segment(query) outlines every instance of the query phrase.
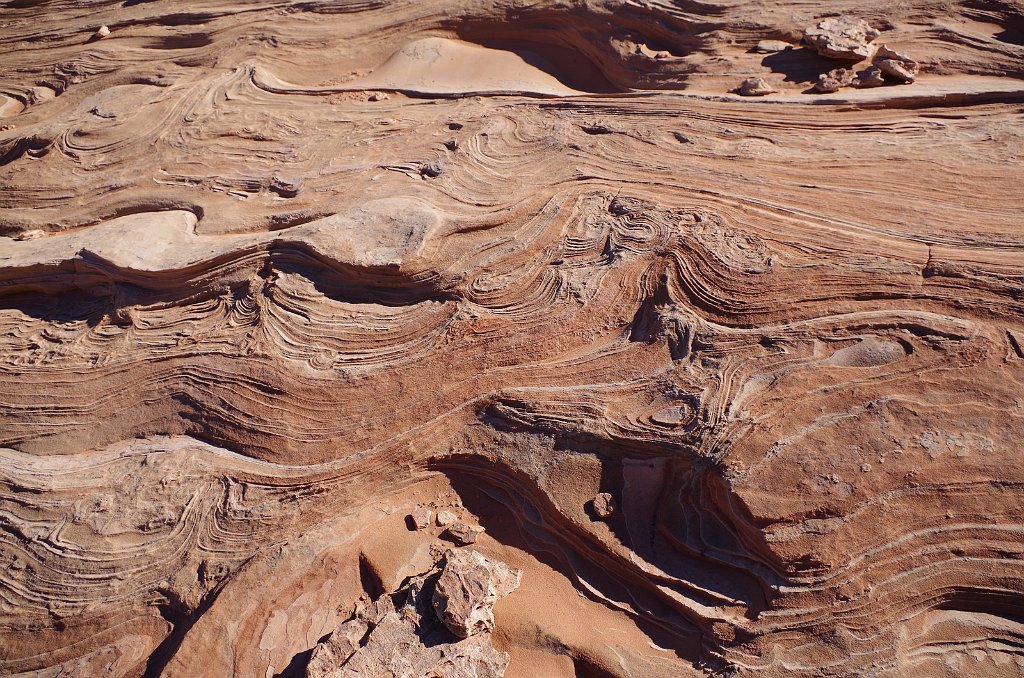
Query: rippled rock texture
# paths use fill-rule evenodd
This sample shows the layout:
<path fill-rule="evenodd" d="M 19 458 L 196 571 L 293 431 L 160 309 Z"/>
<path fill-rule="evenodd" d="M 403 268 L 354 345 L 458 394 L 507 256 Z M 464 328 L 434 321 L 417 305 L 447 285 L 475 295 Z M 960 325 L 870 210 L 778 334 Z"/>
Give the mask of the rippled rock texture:
<path fill-rule="evenodd" d="M 480 663 L 509 677 L 822 676 L 1018 676 L 1024 669 L 1024 192 L 1024 6 L 1014 0 L 956 2 L 839 0 L 826 8 L 880 33 L 874 40 L 918 68 L 910 85 L 873 72 L 870 87 L 809 94 L 821 74 L 872 65 L 823 57 L 800 40 L 825 18 L 821 3 L 512 0 L 6 1 L 0 15 L 0 674 L 43 676 L 301 676 L 332 633 L 375 601 L 391 601 L 452 548 L 469 548 L 519 574 L 519 586 L 493 604 L 493 632 L 464 641 Z M 761 78 L 772 92 L 751 99 L 732 92 L 747 78 Z M 352 647 L 391 647 L 384 633 L 347 640 Z"/>

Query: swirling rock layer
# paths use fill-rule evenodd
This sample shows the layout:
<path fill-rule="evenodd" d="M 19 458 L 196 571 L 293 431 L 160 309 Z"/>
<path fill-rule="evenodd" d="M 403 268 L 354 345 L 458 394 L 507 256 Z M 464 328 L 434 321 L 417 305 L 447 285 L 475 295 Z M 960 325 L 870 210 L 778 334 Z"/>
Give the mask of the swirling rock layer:
<path fill-rule="evenodd" d="M 1024 662 L 1024 238 L 1022 230 L 1024 7 L 1018 2 L 842 1 L 827 8 L 864 23 L 921 69 L 914 83 L 804 94 L 838 63 L 798 44 L 804 30 L 826 19 L 810 3 L 461 0 L 0 2 L 0 675 L 303 676 L 315 647 L 368 601 L 388 599 L 433 565 L 457 524 L 483 556 L 521 573 L 520 587 L 497 602 L 485 657 L 509 657 L 505 676 L 791 676 L 1020 675 Z M 746 78 L 762 78 L 774 93 L 750 100 L 729 92 Z"/>

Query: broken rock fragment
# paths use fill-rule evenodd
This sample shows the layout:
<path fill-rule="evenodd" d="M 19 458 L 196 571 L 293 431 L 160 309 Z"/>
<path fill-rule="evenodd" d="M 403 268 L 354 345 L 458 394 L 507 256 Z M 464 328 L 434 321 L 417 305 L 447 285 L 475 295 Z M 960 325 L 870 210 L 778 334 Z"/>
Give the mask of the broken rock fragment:
<path fill-rule="evenodd" d="M 442 510 L 437 513 L 436 520 L 438 526 L 447 527 L 454 524 L 458 519 L 456 514 L 448 510 Z"/>
<path fill-rule="evenodd" d="M 602 519 L 610 517 L 615 514 L 617 507 L 615 501 L 610 493 L 605 492 L 597 494 L 593 499 L 592 503 L 595 514 Z"/>
<path fill-rule="evenodd" d="M 882 86 L 886 84 L 882 71 L 877 66 L 870 66 L 857 74 L 852 83 L 853 87 L 864 88 L 868 88 Z"/>
<path fill-rule="evenodd" d="M 348 660 L 360 647 L 360 642 L 366 635 L 370 627 L 365 619 L 358 617 L 340 624 L 326 640 L 315 647 L 308 663 L 306 671 L 307 678 L 323 678 L 336 675 L 335 669 Z"/>
<path fill-rule="evenodd" d="M 904 83 L 913 83 L 920 70 L 919 64 L 903 54 L 882 45 L 878 50 L 873 60 L 873 64 L 886 76 Z"/>
<path fill-rule="evenodd" d="M 502 678 L 509 662 L 509 655 L 495 648 L 489 631 L 494 624 L 474 627 L 482 630 L 471 637 L 455 636 L 439 619 L 435 611 L 436 589 L 443 572 L 437 567 L 413 579 L 399 591 L 381 596 L 371 603 L 358 608 L 350 619 L 340 624 L 331 635 L 314 648 L 306 669 L 306 678 L 337 678 L 361 676 L 379 678 Z M 459 571 L 465 576 L 459 582 L 467 590 L 490 592 L 499 597 L 514 589 L 507 586 L 509 573 L 515 573 L 500 562 L 485 560 L 488 567 L 477 569 L 463 567 Z M 476 596 L 472 601 L 491 606 L 483 597 Z M 458 586 L 450 583 L 449 588 L 458 593 Z M 472 621 L 478 621 L 482 613 L 478 612 Z M 453 561 L 466 557 L 460 553 Z M 455 604 L 454 609 L 464 609 Z"/>
<path fill-rule="evenodd" d="M 824 93 L 831 93 L 839 91 L 842 88 L 851 84 L 853 80 L 853 72 L 848 69 L 835 69 L 827 73 L 821 74 L 813 87 L 815 92 Z"/>
<path fill-rule="evenodd" d="M 410 516 L 412 523 L 416 530 L 423 530 L 429 527 L 433 516 L 431 511 L 423 506 L 413 511 Z"/>
<path fill-rule="evenodd" d="M 881 34 L 865 21 L 845 16 L 825 19 L 814 26 L 805 30 L 804 43 L 813 48 L 822 56 L 831 58 L 858 61 L 872 57 L 873 48 L 870 43 Z"/>
<path fill-rule="evenodd" d="M 762 96 L 776 92 L 763 78 L 748 78 L 743 81 L 739 88 L 739 94 L 745 96 Z"/>
<path fill-rule="evenodd" d="M 447 533 L 456 544 L 463 546 L 475 543 L 479 535 L 483 530 L 482 528 L 465 524 L 457 521 L 448 528 Z"/>
<path fill-rule="evenodd" d="M 493 607 L 496 602 L 516 590 L 521 583 L 521 571 L 510 568 L 500 561 L 492 560 L 473 550 L 453 550 L 448 553 L 434 592 L 432 602 L 437 616 L 453 634 L 461 638 L 467 638 L 479 633 L 491 631 L 494 627 Z"/>

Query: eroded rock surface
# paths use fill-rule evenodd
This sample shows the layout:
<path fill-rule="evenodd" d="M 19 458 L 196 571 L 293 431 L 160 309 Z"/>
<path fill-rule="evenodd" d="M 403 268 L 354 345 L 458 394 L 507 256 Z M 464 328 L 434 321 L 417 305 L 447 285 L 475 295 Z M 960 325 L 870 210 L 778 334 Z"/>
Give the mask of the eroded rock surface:
<path fill-rule="evenodd" d="M 815 49 L 820 55 L 831 58 L 856 61 L 870 58 L 875 50 L 871 42 L 881 34 L 864 20 L 846 16 L 840 16 L 825 19 L 804 31 L 804 42 Z"/>
<path fill-rule="evenodd" d="M 1024 440 L 1023 13 L 1020 2 L 656 0 L 147 0 L 16 0 L 0 3 L 0 676 L 208 677 L 460 671 L 546 678 L 1019 676 L 1024 670 Z M 457 639 L 413 587 L 453 546 L 456 523 L 476 540 L 469 548 L 522 574 L 518 589 L 495 605 L 492 630 Z M 475 630 L 489 588 L 465 588 L 455 629 Z M 820 75 L 845 68 L 838 91 L 810 94 Z M 745 78 L 763 79 L 771 96 L 740 97 L 735 89 Z M 615 498 L 615 515 L 600 519 L 599 494 Z"/>

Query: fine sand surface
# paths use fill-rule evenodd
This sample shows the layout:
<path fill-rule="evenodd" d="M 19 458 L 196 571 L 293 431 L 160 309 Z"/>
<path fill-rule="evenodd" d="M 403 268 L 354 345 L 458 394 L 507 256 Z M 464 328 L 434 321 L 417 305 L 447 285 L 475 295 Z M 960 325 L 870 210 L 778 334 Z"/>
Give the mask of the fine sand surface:
<path fill-rule="evenodd" d="M 1024 671 L 1024 60 L 1024 3 L 1012 0 L 966 2 L 590 0 L 15 1 L 0 2 L 0 676 L 326 677 L 370 676 L 550 678 L 1020 676 Z M 820 75 L 872 65 L 822 56 L 800 38 L 826 16 L 863 20 L 882 43 L 917 64 L 914 82 L 813 93 Z M 766 96 L 739 95 L 745 79 L 761 78 Z M 466 640 L 452 618 L 473 603 Z"/>

